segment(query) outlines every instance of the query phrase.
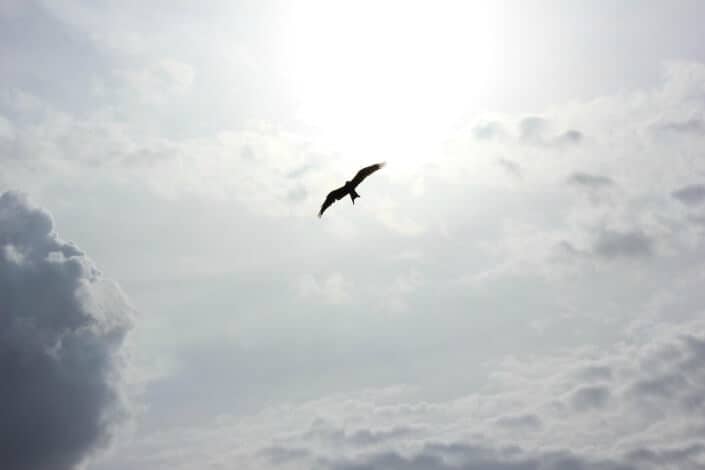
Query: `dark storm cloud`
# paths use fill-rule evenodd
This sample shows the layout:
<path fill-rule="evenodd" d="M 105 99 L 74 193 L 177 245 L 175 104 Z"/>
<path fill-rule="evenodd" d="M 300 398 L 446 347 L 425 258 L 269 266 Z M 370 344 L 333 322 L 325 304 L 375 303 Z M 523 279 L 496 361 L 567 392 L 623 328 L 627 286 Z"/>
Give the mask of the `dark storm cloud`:
<path fill-rule="evenodd" d="M 692 206 L 697 205 L 705 201 L 705 184 L 692 184 L 683 187 L 673 192 L 672 196 L 684 204 Z"/>
<path fill-rule="evenodd" d="M 581 172 L 575 172 L 568 177 L 568 182 L 575 185 L 595 189 L 609 187 L 615 185 L 612 179 L 608 177 Z"/>
<path fill-rule="evenodd" d="M 0 414 L 0 460 L 3 468 L 15 470 L 64 470 L 72 468 L 91 451 L 106 442 L 114 422 L 124 411 L 117 382 L 119 350 L 129 327 L 128 308 L 117 287 L 100 279 L 100 273 L 82 251 L 72 244 L 62 241 L 54 232 L 52 219 L 48 213 L 31 205 L 25 197 L 12 191 L 0 195 Z"/>

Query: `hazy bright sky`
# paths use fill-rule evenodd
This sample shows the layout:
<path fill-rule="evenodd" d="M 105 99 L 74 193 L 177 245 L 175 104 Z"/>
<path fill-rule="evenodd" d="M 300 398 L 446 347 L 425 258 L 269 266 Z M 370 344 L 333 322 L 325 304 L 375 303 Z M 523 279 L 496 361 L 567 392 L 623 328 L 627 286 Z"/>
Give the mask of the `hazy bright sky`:
<path fill-rule="evenodd" d="M 15 470 L 231 469 L 236 470 L 705 469 L 705 140 L 705 2 L 698 0 L 346 1 L 0 0 L 0 417 L 0 467 Z M 389 164 L 362 183 L 355 207 L 345 198 L 316 218 L 323 197 L 363 166 L 380 161 Z"/>

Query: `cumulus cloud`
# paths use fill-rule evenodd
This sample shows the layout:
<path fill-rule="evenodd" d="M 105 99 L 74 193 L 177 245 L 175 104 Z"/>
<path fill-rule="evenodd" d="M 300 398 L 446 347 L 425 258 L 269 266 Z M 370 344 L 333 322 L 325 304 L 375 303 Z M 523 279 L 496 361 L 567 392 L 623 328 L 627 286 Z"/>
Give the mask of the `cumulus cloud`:
<path fill-rule="evenodd" d="M 337 417 L 338 425 L 335 443 L 311 440 L 311 434 L 302 434 L 303 439 L 293 437 L 289 445 L 308 450 L 310 462 L 324 463 L 323 468 L 340 469 L 466 469 L 470 468 L 525 469 L 628 469 L 701 468 L 703 453 L 703 430 L 699 423 L 704 403 L 693 404 L 692 397 L 704 397 L 703 367 L 705 350 L 704 325 L 695 323 L 652 336 L 639 343 L 627 341 L 605 352 L 585 351 L 521 361 L 510 361 L 496 371 L 492 393 L 471 395 L 454 401 L 389 404 L 384 397 L 342 401 L 329 409 L 323 401 L 316 402 L 321 411 Z M 375 422 L 394 423 L 403 429 L 404 423 L 425 424 L 417 433 L 396 435 L 396 440 L 384 443 L 383 449 L 367 452 L 354 442 L 355 433 L 343 430 L 353 419 L 373 428 Z M 334 449 L 347 448 L 344 458 Z M 595 380 L 605 381 L 599 385 L 590 384 Z M 504 411 L 500 419 L 492 417 Z"/>
<path fill-rule="evenodd" d="M 104 280 L 90 259 L 74 244 L 63 241 L 54 230 L 52 219 L 46 211 L 32 205 L 24 195 L 6 191 L 0 197 L 0 344 L 0 459 L 4 468 L 16 470 L 68 470 L 98 447 L 106 444 L 115 423 L 125 416 L 126 410 L 120 386 L 121 346 L 130 326 L 129 307 L 117 286 Z"/>

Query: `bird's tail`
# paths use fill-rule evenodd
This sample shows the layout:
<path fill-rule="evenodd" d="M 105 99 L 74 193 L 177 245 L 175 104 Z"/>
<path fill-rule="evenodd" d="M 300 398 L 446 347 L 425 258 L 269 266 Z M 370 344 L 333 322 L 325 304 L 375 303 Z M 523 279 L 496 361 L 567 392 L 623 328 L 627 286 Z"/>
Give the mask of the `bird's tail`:
<path fill-rule="evenodd" d="M 353 205 L 354 203 L 356 198 L 359 198 L 360 196 L 354 189 L 350 191 L 350 195 Z"/>

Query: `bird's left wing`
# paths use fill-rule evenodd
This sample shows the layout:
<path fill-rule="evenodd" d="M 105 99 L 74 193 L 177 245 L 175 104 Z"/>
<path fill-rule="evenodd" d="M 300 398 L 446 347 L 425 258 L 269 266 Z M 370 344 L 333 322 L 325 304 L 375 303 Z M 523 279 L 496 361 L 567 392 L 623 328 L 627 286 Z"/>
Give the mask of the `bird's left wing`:
<path fill-rule="evenodd" d="M 359 185 L 366 177 L 380 169 L 385 166 L 385 162 L 377 163 L 361 169 L 355 176 L 352 181 L 352 184 L 355 186 Z"/>

